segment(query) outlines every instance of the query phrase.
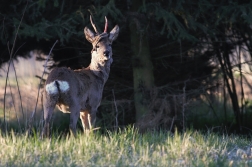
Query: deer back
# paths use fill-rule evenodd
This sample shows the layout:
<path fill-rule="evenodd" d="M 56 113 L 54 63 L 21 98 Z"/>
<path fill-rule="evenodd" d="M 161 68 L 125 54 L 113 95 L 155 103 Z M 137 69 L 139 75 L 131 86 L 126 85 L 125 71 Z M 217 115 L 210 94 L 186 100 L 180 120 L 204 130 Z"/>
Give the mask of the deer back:
<path fill-rule="evenodd" d="M 100 103 L 101 98 L 104 85 L 108 78 L 110 70 L 110 66 L 113 61 L 112 56 L 112 43 L 117 37 L 119 32 L 119 28 L 117 25 L 107 34 L 107 18 L 103 34 L 99 33 L 93 23 L 91 17 L 90 19 L 92 24 L 94 28 L 95 32 L 94 32 L 87 27 L 84 28 L 84 33 L 87 40 L 91 43 L 93 47 L 91 53 L 92 56 L 90 65 L 86 68 L 74 70 L 69 69 L 64 67 L 58 68 L 53 69 L 49 75 L 46 82 L 46 90 L 47 94 L 57 97 L 55 99 L 58 105 L 64 105 L 68 106 L 74 104 L 80 104 L 84 109 L 88 102 L 88 106 L 95 106 L 96 109 Z"/>

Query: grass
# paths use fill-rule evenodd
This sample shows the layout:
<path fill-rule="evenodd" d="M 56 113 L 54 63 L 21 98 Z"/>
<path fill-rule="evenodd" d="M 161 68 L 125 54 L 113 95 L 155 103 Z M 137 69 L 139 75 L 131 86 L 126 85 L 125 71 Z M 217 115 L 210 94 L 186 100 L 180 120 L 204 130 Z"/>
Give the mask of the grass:
<path fill-rule="evenodd" d="M 80 134 L 75 138 L 70 138 L 60 137 L 56 134 L 50 139 L 40 139 L 36 134 L 32 137 L 22 134 L 16 134 L 13 132 L 7 135 L 1 135 L 0 138 L 1 147 L 0 152 L 0 166 L 245 166 L 252 166 L 251 140 L 237 136 L 231 136 L 219 135 L 211 133 L 203 134 L 196 131 L 188 130 L 183 133 L 176 132 L 173 134 L 166 132 L 149 132 L 141 134 L 134 128 L 129 127 L 118 132 L 107 132 L 106 135 L 97 133 L 88 135 Z"/>

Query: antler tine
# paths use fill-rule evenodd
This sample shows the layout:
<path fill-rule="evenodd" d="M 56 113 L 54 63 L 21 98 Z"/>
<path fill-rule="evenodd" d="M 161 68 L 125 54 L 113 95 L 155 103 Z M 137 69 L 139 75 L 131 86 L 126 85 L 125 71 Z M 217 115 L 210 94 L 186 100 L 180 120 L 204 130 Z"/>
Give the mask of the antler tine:
<path fill-rule="evenodd" d="M 104 33 L 108 32 L 107 31 L 108 23 L 106 15 L 105 18 L 105 24 Z"/>
<path fill-rule="evenodd" d="M 95 25 L 92 20 L 92 16 L 90 14 L 90 21 L 96 33 L 99 34 Z"/>

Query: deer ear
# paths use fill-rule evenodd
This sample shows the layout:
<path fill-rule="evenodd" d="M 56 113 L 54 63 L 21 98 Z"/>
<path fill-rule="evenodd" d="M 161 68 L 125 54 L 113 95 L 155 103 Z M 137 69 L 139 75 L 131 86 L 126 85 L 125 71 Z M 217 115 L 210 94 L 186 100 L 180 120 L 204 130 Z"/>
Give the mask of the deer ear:
<path fill-rule="evenodd" d="M 90 28 L 85 27 L 84 29 L 84 33 L 87 40 L 91 43 L 94 41 L 95 37 L 95 36 L 94 32 L 89 29 Z"/>
<path fill-rule="evenodd" d="M 115 39 L 116 41 L 117 36 L 118 38 L 119 30 L 119 26 L 117 25 L 110 31 L 109 35 L 109 39 L 112 43 Z"/>

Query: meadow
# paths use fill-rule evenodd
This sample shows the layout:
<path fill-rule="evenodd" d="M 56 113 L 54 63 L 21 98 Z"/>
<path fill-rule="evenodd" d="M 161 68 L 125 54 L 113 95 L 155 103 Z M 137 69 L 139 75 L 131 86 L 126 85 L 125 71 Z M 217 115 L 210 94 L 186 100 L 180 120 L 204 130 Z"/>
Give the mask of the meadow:
<path fill-rule="evenodd" d="M 88 135 L 79 132 L 76 138 L 65 136 L 65 131 L 60 129 L 69 126 L 67 122 L 69 115 L 64 115 L 65 119 L 61 119 L 63 114 L 59 112 L 55 113 L 54 129 L 51 139 L 40 139 L 39 132 L 34 132 L 30 135 L 23 133 L 27 126 L 32 111 L 34 110 L 38 93 L 39 79 L 34 79 L 34 74 L 27 75 L 22 73 L 18 76 L 20 92 L 18 92 L 15 77 L 9 78 L 6 94 L 4 94 L 5 82 L 5 77 L 0 78 L 0 120 L 1 126 L 3 121 L 3 97 L 5 96 L 6 109 L 7 133 L 0 133 L 0 166 L 104 166 L 195 166 L 252 166 L 252 147 L 251 136 L 227 135 L 227 133 L 215 133 L 211 130 L 203 132 L 193 129 L 182 132 L 177 132 L 159 131 L 151 130 L 144 133 L 140 133 L 137 128 L 131 127 L 124 128 L 118 131 L 97 131 Z M 187 121 L 197 123 L 201 127 L 208 125 L 218 127 L 220 123 L 213 124 L 217 121 L 215 115 L 213 115 L 208 105 L 204 105 L 199 102 L 194 102 L 191 111 L 186 113 Z M 221 121 L 225 121 L 225 117 L 221 114 L 223 110 L 222 106 L 218 102 L 212 105 Z M 42 120 L 42 110 L 40 97 L 39 96 L 36 120 Z M 25 66 L 16 64 L 19 73 Z M 20 59 L 19 63 L 32 64 L 31 62 L 26 62 Z M 41 129 L 39 122 L 38 125 L 34 125 L 37 129 Z M 37 73 L 42 73 L 40 68 Z M 196 124 L 192 126 L 197 128 Z M 55 114 L 61 114 L 60 116 Z"/>
<path fill-rule="evenodd" d="M 162 131 L 155 131 L 143 133 L 139 133 L 137 129 L 133 127 L 128 127 L 117 132 L 112 132 L 108 131 L 103 134 L 97 132 L 86 135 L 79 133 L 76 138 L 65 136 L 58 134 L 53 134 L 50 139 L 40 139 L 39 135 L 35 133 L 31 136 L 12 132 L 8 134 L 1 134 L 0 139 L 1 146 L 0 153 L 0 166 L 88 166 L 176 166 L 252 166 L 252 152 L 251 139 L 247 137 L 243 137 L 232 135 L 228 136 L 223 134 L 217 134 L 210 132 L 200 132 L 191 130 L 187 130 L 182 133 L 177 132 L 173 133 Z"/>

